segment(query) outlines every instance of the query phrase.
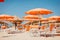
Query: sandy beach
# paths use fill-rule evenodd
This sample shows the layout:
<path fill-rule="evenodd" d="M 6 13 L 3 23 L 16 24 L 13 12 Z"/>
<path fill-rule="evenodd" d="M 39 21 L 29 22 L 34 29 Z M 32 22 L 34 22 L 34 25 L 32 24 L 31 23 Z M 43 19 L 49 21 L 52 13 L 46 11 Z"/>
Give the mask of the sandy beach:
<path fill-rule="evenodd" d="M 20 33 L 12 34 L 6 34 L 5 32 L 5 34 L 1 32 L 0 33 L 0 40 L 60 40 L 60 36 L 50 37 L 32 37 L 29 33 L 29 32 Z"/>

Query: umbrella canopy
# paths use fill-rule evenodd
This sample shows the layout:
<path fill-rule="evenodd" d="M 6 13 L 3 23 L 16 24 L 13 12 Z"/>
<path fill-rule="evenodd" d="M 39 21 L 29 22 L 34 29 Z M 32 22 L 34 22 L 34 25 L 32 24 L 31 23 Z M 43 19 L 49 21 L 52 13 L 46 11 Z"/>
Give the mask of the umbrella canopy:
<path fill-rule="evenodd" d="M 8 19 L 6 20 L 8 21 L 13 21 L 15 20 L 10 18 Z"/>
<path fill-rule="evenodd" d="M 4 15 L 0 15 L 0 20 L 2 20 L 13 19 L 14 17 L 13 16 L 2 14 Z"/>
<path fill-rule="evenodd" d="M 42 17 L 40 15 L 40 17 L 36 15 L 29 15 L 22 17 L 25 19 L 23 20 L 35 21 L 39 21 Z"/>
<path fill-rule="evenodd" d="M 28 19 L 39 19 L 39 16 L 35 15 L 26 15 L 28 16 L 24 16 L 23 18 Z M 41 16 L 40 18 L 42 18 Z"/>
<path fill-rule="evenodd" d="M 48 23 L 49 20 L 47 18 L 43 18 L 39 21 L 41 21 L 41 23 Z"/>
<path fill-rule="evenodd" d="M 14 18 L 14 17 L 9 15 L 3 14 L 4 15 L 0 15 L 0 18 L 8 17 L 9 18 Z"/>
<path fill-rule="evenodd" d="M 14 23 L 18 22 L 22 23 L 24 21 L 22 19 L 16 16 L 14 16 Z"/>
<path fill-rule="evenodd" d="M 29 21 L 39 21 L 39 19 L 24 19 L 22 20 Z"/>
<path fill-rule="evenodd" d="M 41 21 L 48 21 L 48 19 L 46 18 L 42 18 Z"/>
<path fill-rule="evenodd" d="M 60 16 L 52 16 L 47 19 L 51 20 L 60 21 Z"/>
<path fill-rule="evenodd" d="M 37 9 L 33 9 L 26 12 L 26 14 L 36 15 L 40 14 L 41 15 L 45 15 L 53 13 L 52 12 L 52 11 L 47 9 L 41 8 L 35 8 Z"/>

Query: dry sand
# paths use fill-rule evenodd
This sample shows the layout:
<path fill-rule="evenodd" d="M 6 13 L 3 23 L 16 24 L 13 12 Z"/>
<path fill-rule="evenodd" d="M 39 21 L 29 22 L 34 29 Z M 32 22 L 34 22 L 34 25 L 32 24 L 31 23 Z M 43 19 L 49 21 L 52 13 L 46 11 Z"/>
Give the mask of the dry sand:
<path fill-rule="evenodd" d="M 29 32 L 22 33 L 10 34 L 5 33 L 1 32 L 0 33 L 0 40 L 60 40 L 60 36 L 50 37 L 31 37 L 31 34 L 30 36 Z"/>

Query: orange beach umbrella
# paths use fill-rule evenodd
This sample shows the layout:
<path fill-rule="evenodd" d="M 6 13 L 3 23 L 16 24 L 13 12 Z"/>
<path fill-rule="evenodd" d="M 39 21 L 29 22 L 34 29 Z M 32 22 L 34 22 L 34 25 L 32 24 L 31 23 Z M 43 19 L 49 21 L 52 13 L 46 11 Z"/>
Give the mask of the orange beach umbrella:
<path fill-rule="evenodd" d="M 37 21 L 43 17 L 38 18 L 40 17 L 36 15 L 28 15 L 23 17 L 24 19 L 24 20 L 35 21 L 33 20 Z"/>
<path fill-rule="evenodd" d="M 4 17 L 8 18 L 6 17 L 11 18 L 15 18 L 13 16 L 2 14 L 4 15 L 0 15 L 0 18 L 6 18 Z"/>
<path fill-rule="evenodd" d="M 5 15 L 0 15 L 0 20 L 2 20 L 13 19 L 15 17 L 8 15 L 7 15 L 3 14 Z"/>
<path fill-rule="evenodd" d="M 39 19 L 39 16 L 35 15 L 28 15 L 23 18 L 30 19 Z"/>
<path fill-rule="evenodd" d="M 47 18 L 43 18 L 39 21 L 41 21 L 41 23 L 48 23 L 48 19 Z"/>
<path fill-rule="evenodd" d="M 33 9 L 26 12 L 26 14 L 36 15 L 40 14 L 41 15 L 45 15 L 53 13 L 52 12 L 52 11 L 47 9 L 41 8 L 35 8 L 37 9 Z"/>
<path fill-rule="evenodd" d="M 60 21 L 60 16 L 52 16 L 47 19 L 52 20 L 58 21 L 56 20 Z"/>
<path fill-rule="evenodd" d="M 29 21 L 38 21 L 40 19 L 24 19 L 22 20 Z"/>
<path fill-rule="evenodd" d="M 48 19 L 46 18 L 42 18 L 41 21 L 48 21 Z"/>

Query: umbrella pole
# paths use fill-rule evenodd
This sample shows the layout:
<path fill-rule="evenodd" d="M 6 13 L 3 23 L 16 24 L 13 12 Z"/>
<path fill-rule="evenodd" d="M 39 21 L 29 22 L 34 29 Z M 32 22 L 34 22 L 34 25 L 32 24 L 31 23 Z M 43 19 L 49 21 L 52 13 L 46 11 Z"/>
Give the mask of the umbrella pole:
<path fill-rule="evenodd" d="M 16 24 L 14 24 L 15 27 L 14 28 L 16 31 Z"/>
<path fill-rule="evenodd" d="M 31 24 L 32 26 L 32 22 L 31 20 Z"/>
<path fill-rule="evenodd" d="M 39 26 L 41 26 L 41 22 L 40 17 L 41 19 L 42 15 L 38 15 L 39 17 Z"/>
<path fill-rule="evenodd" d="M 41 22 L 40 18 L 43 16 L 39 15 L 38 14 L 39 18 L 39 28 L 41 26 Z M 41 35 L 41 32 L 40 33 Z"/>
<path fill-rule="evenodd" d="M 15 23 L 15 31 L 16 29 L 17 23 Z"/>
<path fill-rule="evenodd" d="M 31 24 L 32 26 L 32 21 Z"/>

